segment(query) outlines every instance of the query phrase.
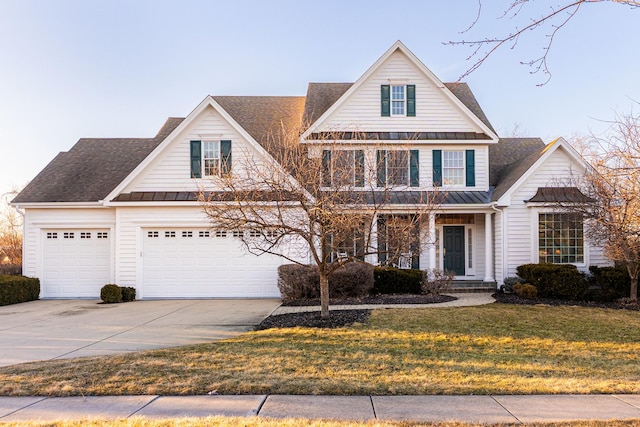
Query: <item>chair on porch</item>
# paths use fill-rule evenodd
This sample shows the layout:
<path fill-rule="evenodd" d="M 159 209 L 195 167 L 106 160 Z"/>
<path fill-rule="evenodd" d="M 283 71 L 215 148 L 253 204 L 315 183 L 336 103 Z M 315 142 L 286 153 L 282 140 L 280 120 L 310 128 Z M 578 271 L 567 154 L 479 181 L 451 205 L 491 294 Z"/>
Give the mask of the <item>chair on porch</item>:
<path fill-rule="evenodd" d="M 398 261 L 398 268 L 401 269 L 411 269 L 412 265 L 412 252 L 410 251 L 408 252 L 404 252 L 400 254 Z"/>

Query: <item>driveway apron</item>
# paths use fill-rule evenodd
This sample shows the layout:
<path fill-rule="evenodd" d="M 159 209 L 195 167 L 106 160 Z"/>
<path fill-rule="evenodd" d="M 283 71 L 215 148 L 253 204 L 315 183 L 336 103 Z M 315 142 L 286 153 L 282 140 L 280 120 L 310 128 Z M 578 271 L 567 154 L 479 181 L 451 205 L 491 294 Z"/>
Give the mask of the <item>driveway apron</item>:
<path fill-rule="evenodd" d="M 208 342 L 233 337 L 250 330 L 278 307 L 281 300 L 271 299 L 236 299 L 232 300 L 148 300 L 117 304 L 102 304 L 96 300 L 44 300 L 0 307 L 0 366 L 43 360 L 112 354 Z"/>

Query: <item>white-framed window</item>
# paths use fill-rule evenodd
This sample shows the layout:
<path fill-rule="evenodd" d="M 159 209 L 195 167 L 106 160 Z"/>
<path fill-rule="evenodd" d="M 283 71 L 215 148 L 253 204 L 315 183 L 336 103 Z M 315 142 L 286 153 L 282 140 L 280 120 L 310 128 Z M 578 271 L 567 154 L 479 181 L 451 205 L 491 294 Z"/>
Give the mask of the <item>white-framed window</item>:
<path fill-rule="evenodd" d="M 176 236 L 176 232 L 174 231 L 165 231 L 164 233 L 164 237 L 167 238 L 175 238 Z"/>
<path fill-rule="evenodd" d="M 387 185 L 396 186 L 407 186 L 409 183 L 409 152 L 405 150 L 396 150 L 392 151 L 387 151 L 386 156 L 386 169 Z"/>
<path fill-rule="evenodd" d="M 189 238 L 193 237 L 193 232 L 191 231 L 182 231 L 181 236 L 184 238 Z"/>
<path fill-rule="evenodd" d="M 56 232 L 47 232 L 47 239 L 57 239 L 58 237 L 58 233 Z"/>
<path fill-rule="evenodd" d="M 63 234 L 63 238 L 66 239 L 73 239 L 74 237 L 74 232 L 64 232 Z"/>
<path fill-rule="evenodd" d="M 108 238 L 108 232 L 97 232 L 97 238 L 100 239 L 104 239 Z"/>
<path fill-rule="evenodd" d="M 329 150 L 327 149 L 323 151 L 323 157 L 322 186 L 327 187 L 364 187 L 364 150 Z"/>
<path fill-rule="evenodd" d="M 80 234 L 80 238 L 83 239 L 90 239 L 91 237 L 92 232 L 81 232 Z"/>
<path fill-rule="evenodd" d="M 215 233 L 215 237 L 218 238 L 226 238 L 227 236 L 227 231 L 225 230 L 216 230 Z"/>
<path fill-rule="evenodd" d="M 464 159 L 465 151 L 442 151 L 442 174 L 443 184 L 446 185 L 460 186 L 465 185 L 465 166 Z"/>
<path fill-rule="evenodd" d="M 199 237 L 202 238 L 206 238 L 210 237 L 210 231 L 199 231 L 198 234 Z"/>
<path fill-rule="evenodd" d="M 406 85 L 391 85 L 391 116 L 404 116 L 406 113 Z"/>
<path fill-rule="evenodd" d="M 204 176 L 220 176 L 220 141 L 203 141 L 202 160 Z"/>
<path fill-rule="evenodd" d="M 561 263 L 582 264 L 585 262 L 584 251 L 584 237 L 583 218 L 579 215 L 568 213 L 538 213 L 538 241 L 539 263 Z"/>
<path fill-rule="evenodd" d="M 157 231 L 148 231 L 147 237 L 148 236 L 150 238 L 158 238 L 159 236 L 159 232 Z"/>

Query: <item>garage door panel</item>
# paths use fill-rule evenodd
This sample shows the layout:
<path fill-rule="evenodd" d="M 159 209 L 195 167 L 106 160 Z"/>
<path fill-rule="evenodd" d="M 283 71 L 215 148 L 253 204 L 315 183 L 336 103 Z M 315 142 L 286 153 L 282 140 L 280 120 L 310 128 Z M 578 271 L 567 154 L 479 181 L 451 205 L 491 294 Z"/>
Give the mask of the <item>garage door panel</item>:
<path fill-rule="evenodd" d="M 198 229 L 155 229 L 143 231 L 144 245 L 143 254 L 143 286 L 145 298 L 178 297 L 182 298 L 197 297 L 268 297 L 279 296 L 276 281 L 276 269 L 284 261 L 278 257 L 270 255 L 256 256 L 246 252 L 238 238 L 233 237 L 232 233 Z"/>
<path fill-rule="evenodd" d="M 76 298 L 81 297 L 98 298 L 102 286 L 110 281 L 110 249 L 109 231 L 101 229 L 88 229 L 84 230 L 47 230 L 43 232 L 43 265 L 42 298 Z"/>

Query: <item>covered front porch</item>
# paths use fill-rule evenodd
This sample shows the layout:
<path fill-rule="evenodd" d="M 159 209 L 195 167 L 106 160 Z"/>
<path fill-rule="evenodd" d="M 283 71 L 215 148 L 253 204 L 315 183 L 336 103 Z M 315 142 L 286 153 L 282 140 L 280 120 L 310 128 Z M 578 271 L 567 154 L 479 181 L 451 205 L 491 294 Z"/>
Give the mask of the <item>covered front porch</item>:
<path fill-rule="evenodd" d="M 486 288 L 490 286 L 494 289 L 496 285 L 495 274 L 494 211 L 483 212 L 451 212 L 429 213 L 426 220 L 415 222 L 409 227 L 402 227 L 403 220 L 409 222 L 410 213 L 399 213 L 379 214 L 373 231 L 376 237 L 370 241 L 377 248 L 364 257 L 366 261 L 376 265 L 388 265 L 404 268 L 450 271 L 455 274 L 456 287 L 473 288 Z"/>

